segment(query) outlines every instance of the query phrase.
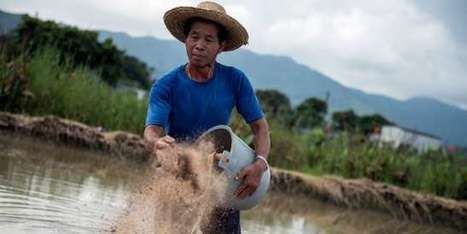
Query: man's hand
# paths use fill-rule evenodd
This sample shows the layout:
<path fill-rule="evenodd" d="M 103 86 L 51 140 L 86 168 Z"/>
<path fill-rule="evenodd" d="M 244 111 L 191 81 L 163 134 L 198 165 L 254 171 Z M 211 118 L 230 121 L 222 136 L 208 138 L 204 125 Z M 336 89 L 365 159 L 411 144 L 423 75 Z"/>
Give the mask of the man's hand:
<path fill-rule="evenodd" d="M 173 145 L 175 141 L 172 137 L 166 135 L 163 128 L 157 125 L 148 125 L 147 127 L 146 125 L 144 132 L 145 148 L 148 152 L 152 153 L 156 153 L 156 151 L 165 149 L 166 148 Z"/>
<path fill-rule="evenodd" d="M 167 135 L 166 136 L 159 138 L 154 142 L 154 145 L 153 152 L 156 152 L 158 150 L 162 150 L 168 147 L 173 146 L 174 142 L 175 144 L 175 139 Z"/>
<path fill-rule="evenodd" d="M 263 172 L 265 171 L 267 167 L 265 163 L 261 160 L 258 160 L 241 170 L 240 172 L 236 177 L 236 179 L 242 181 L 239 187 L 234 194 L 237 198 L 242 199 L 252 195 L 260 184 Z"/>
<path fill-rule="evenodd" d="M 236 178 L 242 182 L 239 187 L 234 194 L 239 198 L 242 199 L 253 194 L 261 183 L 262 174 L 268 167 L 266 162 L 262 160 L 256 160 L 255 162 L 245 168 L 238 174 Z M 255 121 L 250 124 L 252 131 L 255 136 L 254 140 L 255 150 L 256 154 L 266 156 L 269 154 L 270 148 L 269 125 L 264 117 Z"/>

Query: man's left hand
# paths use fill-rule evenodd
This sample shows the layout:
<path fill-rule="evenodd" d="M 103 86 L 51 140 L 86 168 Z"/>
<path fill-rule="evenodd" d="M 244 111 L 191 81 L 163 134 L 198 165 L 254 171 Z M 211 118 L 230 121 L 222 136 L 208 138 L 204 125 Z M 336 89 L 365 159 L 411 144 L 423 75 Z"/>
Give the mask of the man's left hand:
<path fill-rule="evenodd" d="M 242 182 L 234 194 L 237 198 L 242 199 L 253 194 L 257 188 L 260 184 L 263 172 L 265 171 L 267 167 L 265 163 L 261 160 L 258 160 L 241 170 L 239 174 L 235 177 Z"/>

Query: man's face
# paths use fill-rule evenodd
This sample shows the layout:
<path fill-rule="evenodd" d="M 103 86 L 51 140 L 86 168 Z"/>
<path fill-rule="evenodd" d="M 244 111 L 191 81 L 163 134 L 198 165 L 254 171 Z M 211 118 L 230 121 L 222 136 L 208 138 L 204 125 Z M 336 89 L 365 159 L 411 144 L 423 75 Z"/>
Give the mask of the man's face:
<path fill-rule="evenodd" d="M 214 24 L 206 22 L 199 22 L 197 21 L 192 24 L 191 29 L 186 38 L 185 43 L 186 48 L 189 61 L 192 66 L 199 67 L 201 68 L 209 65 L 213 63 L 216 58 L 217 54 L 223 50 L 224 44 L 219 42 L 218 33 L 218 28 Z"/>

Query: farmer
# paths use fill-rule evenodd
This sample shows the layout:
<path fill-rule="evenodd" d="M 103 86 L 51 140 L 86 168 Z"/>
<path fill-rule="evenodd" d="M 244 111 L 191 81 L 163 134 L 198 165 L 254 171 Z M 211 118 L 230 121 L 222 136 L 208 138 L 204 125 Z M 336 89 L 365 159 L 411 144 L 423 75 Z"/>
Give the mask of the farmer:
<path fill-rule="evenodd" d="M 185 44 L 188 62 L 174 69 L 160 78 L 153 86 L 151 90 L 144 135 L 148 147 L 155 153 L 159 150 L 169 147 L 176 141 L 191 141 L 208 129 L 217 125 L 227 125 L 234 106 L 249 125 L 255 137 L 254 142 L 257 159 L 239 173 L 237 178 L 242 182 L 235 194 L 238 198 L 242 199 L 253 194 L 258 186 L 263 172 L 267 167 L 266 159 L 270 149 L 270 142 L 268 125 L 251 85 L 245 74 L 238 69 L 215 62 L 217 55 L 222 52 L 234 50 L 248 43 L 248 34 L 245 28 L 236 20 L 227 14 L 222 6 L 213 2 L 202 2 L 196 7 L 177 7 L 166 12 L 164 16 L 165 25 L 172 35 Z M 217 208 L 214 213 L 215 218 L 209 223 L 210 232 L 221 233 L 240 233 L 240 215 L 238 210 Z"/>

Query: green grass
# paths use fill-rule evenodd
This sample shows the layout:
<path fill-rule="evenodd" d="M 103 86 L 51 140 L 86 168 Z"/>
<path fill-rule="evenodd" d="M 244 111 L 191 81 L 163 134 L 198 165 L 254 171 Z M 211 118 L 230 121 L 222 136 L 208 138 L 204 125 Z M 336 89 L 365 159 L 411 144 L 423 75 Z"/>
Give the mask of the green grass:
<path fill-rule="evenodd" d="M 367 141 L 365 136 L 353 133 L 340 132 L 331 137 L 327 137 L 323 130 L 319 128 L 303 132 L 297 132 L 284 126 L 280 122 L 272 120 L 270 124 L 271 142 L 272 148 L 268 160 L 272 166 L 287 169 L 299 171 L 316 176 L 327 175 L 337 175 L 346 178 L 368 178 L 375 181 L 384 182 L 417 191 L 458 199 L 467 199 L 467 159 L 462 155 L 450 155 L 442 151 L 432 151 L 421 154 L 407 148 L 395 149 L 388 146 L 379 146 Z M 237 113 L 234 113 L 230 126 L 233 128 L 234 132 L 252 146 L 252 138 L 250 129 Z"/>
<path fill-rule="evenodd" d="M 28 98 L 27 102 L 22 104 L 21 108 L 10 108 L 6 105 L 5 110 L 10 111 L 21 112 L 33 115 L 53 115 L 82 122 L 94 126 L 100 126 L 107 130 L 124 130 L 136 133 L 141 133 L 144 126 L 144 120 L 146 115 L 147 99 L 142 100 L 138 100 L 135 93 L 131 92 L 117 91 L 101 81 L 99 74 L 84 67 L 75 69 L 71 69 L 68 65 L 59 63 L 59 54 L 56 50 L 49 48 L 35 54 L 27 61 L 25 71 L 21 71 L 27 79 L 27 89 L 32 93 L 32 97 Z M 1 66 L 4 71 L 7 64 L 4 61 Z M 3 72 L 2 77 L 5 81 L 7 73 Z"/>
<path fill-rule="evenodd" d="M 467 199 L 467 169 L 465 166 L 465 157 L 458 155 L 450 155 L 442 151 L 430 151 L 422 154 L 418 154 L 414 151 L 407 149 L 396 150 L 386 146 L 381 147 L 363 140 L 362 136 L 352 134 L 348 134 L 344 132 L 333 138 L 325 141 L 320 146 L 315 146 L 308 152 L 309 158 L 308 164 L 304 171 L 312 172 L 314 174 L 334 174 L 349 178 L 368 178 L 377 181 L 385 182 L 415 190 L 431 193 L 442 196 L 461 199 Z"/>

